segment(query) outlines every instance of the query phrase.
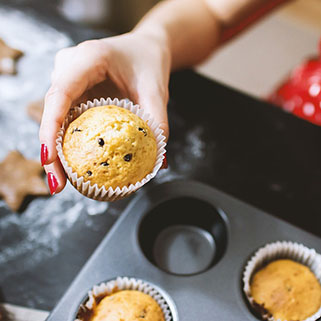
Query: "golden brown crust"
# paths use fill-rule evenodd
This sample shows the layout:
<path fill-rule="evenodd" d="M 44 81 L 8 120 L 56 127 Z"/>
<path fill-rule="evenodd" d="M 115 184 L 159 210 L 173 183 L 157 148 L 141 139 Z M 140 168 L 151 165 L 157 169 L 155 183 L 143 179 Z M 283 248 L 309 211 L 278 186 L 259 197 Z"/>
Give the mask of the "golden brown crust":
<path fill-rule="evenodd" d="M 108 320 L 119 321 L 129 320 L 134 321 L 164 321 L 163 313 L 160 307 L 152 297 L 139 291 L 129 290 L 123 290 L 108 296 L 101 300 L 95 309 L 91 318 L 90 321 L 104 321 Z"/>
<path fill-rule="evenodd" d="M 0 164 L 0 196 L 6 201 L 8 205 L 13 211 L 17 211 L 21 206 L 23 201 L 27 195 L 47 195 L 49 194 L 47 186 L 41 176 L 43 173 L 43 169 L 39 162 L 39 161 L 25 159 L 24 156 L 17 151 L 11 151 Z"/>
<path fill-rule="evenodd" d="M 15 74 L 16 72 L 16 65 L 15 67 L 16 62 L 23 54 L 23 52 L 19 50 L 12 48 L 9 46 L 0 38 L 0 74 Z"/>
<path fill-rule="evenodd" d="M 288 259 L 280 259 L 272 262 L 254 274 L 251 283 L 251 294 L 255 302 L 264 307 L 275 319 L 286 320 L 303 320 L 317 312 L 321 305 L 321 287 L 319 282 L 315 276 L 308 267 Z"/>
<path fill-rule="evenodd" d="M 69 126 L 64 137 L 63 148 L 63 152 L 67 162 L 78 175 L 78 177 L 83 176 L 85 181 L 90 180 L 92 186 L 97 183 L 98 187 L 112 188 L 128 186 L 142 180 L 148 173 L 152 172 L 156 160 L 157 146 L 155 138 L 147 123 L 131 112 L 123 108 L 115 106 L 101 106 L 89 109 L 72 122 Z"/>

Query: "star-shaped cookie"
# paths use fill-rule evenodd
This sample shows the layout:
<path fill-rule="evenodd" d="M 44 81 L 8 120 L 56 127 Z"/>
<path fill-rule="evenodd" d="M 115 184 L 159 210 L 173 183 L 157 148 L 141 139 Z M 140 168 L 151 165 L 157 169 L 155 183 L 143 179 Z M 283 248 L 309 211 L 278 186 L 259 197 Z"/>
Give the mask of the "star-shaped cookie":
<path fill-rule="evenodd" d="M 25 159 L 24 156 L 17 151 L 11 151 L 0 164 L 0 197 L 2 197 L 13 211 L 17 211 L 21 206 L 23 201 L 27 195 L 47 195 L 49 194 L 47 186 L 41 176 L 43 169 L 38 161 Z"/>
<path fill-rule="evenodd" d="M 19 50 L 9 47 L 0 37 L 0 74 L 15 74 L 16 72 L 16 65 L 15 67 L 16 62 L 23 54 L 23 52 Z"/>

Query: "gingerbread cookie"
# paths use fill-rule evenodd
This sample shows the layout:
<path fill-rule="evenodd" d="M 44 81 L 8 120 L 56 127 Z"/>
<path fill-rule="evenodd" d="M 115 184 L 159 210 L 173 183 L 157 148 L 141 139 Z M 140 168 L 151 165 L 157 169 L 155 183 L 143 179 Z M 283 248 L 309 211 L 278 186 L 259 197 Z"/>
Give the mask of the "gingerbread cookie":
<path fill-rule="evenodd" d="M 0 304 L 0 321 L 12 321 L 13 319 L 13 318 L 12 314 L 8 312 L 2 304 Z"/>
<path fill-rule="evenodd" d="M 27 107 L 27 112 L 30 117 L 37 122 L 40 123 L 41 121 L 44 108 L 44 99 L 42 99 L 40 100 L 34 101 L 30 103 Z"/>
<path fill-rule="evenodd" d="M 16 72 L 16 62 L 23 54 L 23 52 L 19 50 L 9 47 L 0 37 L 0 74 L 15 74 Z"/>
<path fill-rule="evenodd" d="M 21 206 L 23 201 L 27 195 L 47 195 L 49 194 L 47 186 L 41 176 L 43 169 L 38 161 L 25 159 L 24 156 L 17 151 L 11 151 L 0 164 L 0 197 L 2 197 L 13 211 L 17 211 Z"/>

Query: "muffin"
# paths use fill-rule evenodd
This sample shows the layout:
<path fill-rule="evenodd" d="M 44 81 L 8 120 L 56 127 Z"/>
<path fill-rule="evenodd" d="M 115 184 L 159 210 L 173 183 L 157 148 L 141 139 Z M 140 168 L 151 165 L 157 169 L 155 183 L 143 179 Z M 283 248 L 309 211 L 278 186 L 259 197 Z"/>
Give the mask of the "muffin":
<path fill-rule="evenodd" d="M 271 262 L 267 265 L 256 272 L 251 278 L 250 289 L 251 295 L 255 303 L 263 309 L 276 320 L 292 320 L 301 321 L 316 313 L 320 309 L 321 303 L 321 287 L 318 280 L 308 267 L 289 259 L 280 259 Z"/>
<path fill-rule="evenodd" d="M 152 172 L 155 165 L 157 153 L 157 144 L 153 132 L 145 121 L 127 109 L 113 105 L 106 105 L 88 109 L 70 123 L 65 133 L 63 140 L 63 154 L 68 164 L 79 177 L 83 177 L 84 182 L 90 181 L 91 186 L 97 184 L 98 188 L 104 187 L 107 189 L 112 187 L 113 189 L 127 187 L 140 181 L 148 174 Z"/>
<path fill-rule="evenodd" d="M 142 321 L 176 321 L 177 317 L 175 313 L 174 316 L 169 306 L 170 298 L 160 289 L 156 286 L 140 279 L 124 277 L 117 277 L 117 278 L 95 285 L 88 293 L 88 295 L 76 312 L 76 317 L 75 321 L 119 321 L 123 320 Z"/>
<path fill-rule="evenodd" d="M 142 292 L 134 290 L 123 290 L 104 297 L 98 304 L 93 311 L 89 321 L 108 321 L 106 320 L 120 321 L 125 320 L 138 321 L 142 320 L 147 321 L 165 321 L 162 310 L 155 300 L 150 296 Z"/>

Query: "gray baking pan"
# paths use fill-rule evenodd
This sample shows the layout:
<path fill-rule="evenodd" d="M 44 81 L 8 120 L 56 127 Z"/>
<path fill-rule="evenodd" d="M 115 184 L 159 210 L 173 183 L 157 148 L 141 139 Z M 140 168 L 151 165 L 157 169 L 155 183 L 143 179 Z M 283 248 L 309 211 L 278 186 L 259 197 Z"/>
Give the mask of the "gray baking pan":
<path fill-rule="evenodd" d="M 321 253 L 321 239 L 225 194 L 211 187 L 198 182 L 181 180 L 166 183 L 142 189 L 133 200 L 93 254 L 55 308 L 47 320 L 52 321 L 74 321 L 79 305 L 85 300 L 87 292 L 96 284 L 121 276 L 128 276 L 145 280 L 157 286 L 168 301 L 172 312 L 173 320 L 193 321 L 198 320 L 257 320 L 248 307 L 242 293 L 242 272 L 247 261 L 258 248 L 273 241 L 286 240 L 301 243 Z"/>

